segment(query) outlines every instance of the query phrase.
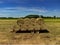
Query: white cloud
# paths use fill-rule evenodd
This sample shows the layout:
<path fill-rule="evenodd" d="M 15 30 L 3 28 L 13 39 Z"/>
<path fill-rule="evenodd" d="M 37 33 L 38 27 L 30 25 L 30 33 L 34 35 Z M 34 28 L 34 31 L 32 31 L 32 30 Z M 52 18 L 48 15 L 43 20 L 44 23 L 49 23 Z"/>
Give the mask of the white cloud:
<path fill-rule="evenodd" d="M 24 15 L 21 13 L 27 14 L 31 14 L 29 13 L 34 14 L 35 13 L 36 14 L 40 13 L 44 13 L 48 12 L 48 10 L 41 8 L 37 8 L 31 7 L 33 8 L 21 7 L 6 7 L 4 8 L 0 8 L 0 16 L 6 16 L 4 17 L 8 16 L 6 17 L 10 16 L 14 16 L 15 15 L 16 16 L 22 14 L 20 15 Z"/>
<path fill-rule="evenodd" d="M 45 9 L 29 9 L 26 11 L 29 11 L 40 12 L 44 13 L 48 11 Z"/>
<path fill-rule="evenodd" d="M 9 12 L 18 11 L 27 11 L 36 12 L 40 12 L 44 13 L 49 11 L 47 9 L 39 8 L 32 8 L 20 7 L 7 7 L 5 8 L 1 8 L 0 10 L 3 12 L 7 12 L 11 11 Z"/>

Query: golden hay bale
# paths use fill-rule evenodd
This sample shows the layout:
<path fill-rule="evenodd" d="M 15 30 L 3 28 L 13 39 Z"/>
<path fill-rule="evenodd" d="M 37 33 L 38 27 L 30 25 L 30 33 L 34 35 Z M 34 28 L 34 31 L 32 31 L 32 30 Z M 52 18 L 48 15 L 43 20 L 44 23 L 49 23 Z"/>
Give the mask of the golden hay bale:
<path fill-rule="evenodd" d="M 17 24 L 20 25 L 24 24 L 24 20 L 23 19 L 19 19 L 18 21 L 17 19 Z"/>
<path fill-rule="evenodd" d="M 27 18 L 25 19 L 24 20 L 24 24 L 29 25 L 31 21 L 29 20 L 31 19 Z"/>
<path fill-rule="evenodd" d="M 30 21 L 26 21 L 25 20 L 24 24 L 28 25 L 32 23 Z"/>
<path fill-rule="evenodd" d="M 25 18 L 24 21 L 29 21 L 30 19 L 29 18 Z"/>
<path fill-rule="evenodd" d="M 28 26 L 28 30 L 34 30 L 34 26 L 30 25 Z"/>
<path fill-rule="evenodd" d="M 21 30 L 27 30 L 27 26 L 26 25 L 22 25 L 21 28 Z"/>
<path fill-rule="evenodd" d="M 36 20 L 36 24 L 37 23 L 40 25 L 44 24 L 44 22 L 42 18 L 37 18 Z"/>
<path fill-rule="evenodd" d="M 31 20 L 29 18 L 25 18 L 24 20 L 24 24 L 26 22 L 28 22 Z"/>
<path fill-rule="evenodd" d="M 35 22 L 36 19 L 34 18 L 29 19 L 32 21 L 30 22 Z"/>
<path fill-rule="evenodd" d="M 41 26 L 39 25 L 35 25 L 34 28 L 36 30 L 40 30 Z"/>
<path fill-rule="evenodd" d="M 31 18 L 30 23 L 30 25 L 34 26 L 35 25 L 35 21 L 36 19 L 35 18 Z"/>

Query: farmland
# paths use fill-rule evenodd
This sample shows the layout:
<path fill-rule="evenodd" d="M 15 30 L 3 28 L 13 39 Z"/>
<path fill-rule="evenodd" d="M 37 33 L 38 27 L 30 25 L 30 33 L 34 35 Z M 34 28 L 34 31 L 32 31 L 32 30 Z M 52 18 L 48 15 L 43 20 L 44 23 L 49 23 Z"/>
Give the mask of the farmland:
<path fill-rule="evenodd" d="M 11 43 L 11 42 L 10 38 L 14 36 L 14 35 L 11 34 L 10 31 L 13 30 L 13 27 L 16 23 L 17 19 L 0 19 L 0 43 L 5 44 L 3 43 Z M 51 34 L 58 37 L 59 35 L 60 37 L 60 19 L 44 19 L 45 23 L 45 27 L 49 30 Z M 35 36 L 36 36 L 36 35 L 35 34 Z M 9 41 L 10 39 L 10 42 Z M 17 42 L 18 42 L 18 41 L 17 40 Z"/>

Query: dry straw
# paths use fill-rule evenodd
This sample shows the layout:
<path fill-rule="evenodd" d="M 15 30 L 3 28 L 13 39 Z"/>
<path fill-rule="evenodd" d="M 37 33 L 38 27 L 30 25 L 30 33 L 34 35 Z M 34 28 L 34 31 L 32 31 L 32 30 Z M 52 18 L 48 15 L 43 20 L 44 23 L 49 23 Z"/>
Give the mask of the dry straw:
<path fill-rule="evenodd" d="M 41 18 L 34 18 L 28 19 L 30 18 L 24 18 L 26 19 L 21 19 L 17 20 L 17 25 L 19 25 L 19 29 L 22 30 L 40 30 L 45 28 L 43 27 L 44 25 L 43 19 Z"/>
<path fill-rule="evenodd" d="M 19 19 L 18 21 L 17 19 L 17 24 L 19 25 L 23 25 L 24 24 L 24 20 L 23 19 Z"/>

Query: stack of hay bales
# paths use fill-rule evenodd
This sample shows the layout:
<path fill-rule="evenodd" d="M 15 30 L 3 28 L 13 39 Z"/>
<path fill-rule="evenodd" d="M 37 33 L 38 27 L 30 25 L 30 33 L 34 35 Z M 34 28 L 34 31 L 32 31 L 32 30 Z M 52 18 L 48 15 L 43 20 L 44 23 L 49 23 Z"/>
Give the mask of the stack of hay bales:
<path fill-rule="evenodd" d="M 17 25 L 19 26 L 18 29 L 21 30 L 40 30 L 44 29 L 44 22 L 42 18 L 24 18 L 26 19 L 21 19 L 17 20 Z M 15 30 L 16 30 L 16 29 L 15 28 Z"/>

